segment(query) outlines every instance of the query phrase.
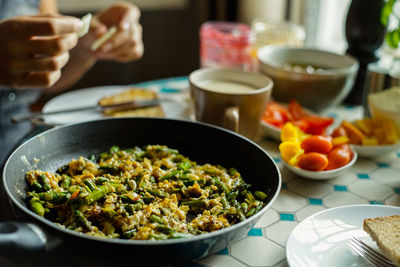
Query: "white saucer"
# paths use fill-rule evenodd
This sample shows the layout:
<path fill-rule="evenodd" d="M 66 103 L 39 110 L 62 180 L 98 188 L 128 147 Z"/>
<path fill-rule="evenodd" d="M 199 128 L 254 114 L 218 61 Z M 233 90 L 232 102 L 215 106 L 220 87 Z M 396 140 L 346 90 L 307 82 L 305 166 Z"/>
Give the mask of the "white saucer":
<path fill-rule="evenodd" d="M 325 210 L 317 213 L 305 219 L 294 228 L 288 239 L 286 247 L 286 255 L 289 266 L 304 267 L 330 267 L 371 266 L 349 248 L 347 241 L 353 236 L 358 237 L 364 241 L 369 245 L 377 249 L 375 242 L 371 239 L 367 233 L 362 230 L 363 220 L 367 218 L 400 214 L 400 207 L 381 205 L 350 205 Z"/>

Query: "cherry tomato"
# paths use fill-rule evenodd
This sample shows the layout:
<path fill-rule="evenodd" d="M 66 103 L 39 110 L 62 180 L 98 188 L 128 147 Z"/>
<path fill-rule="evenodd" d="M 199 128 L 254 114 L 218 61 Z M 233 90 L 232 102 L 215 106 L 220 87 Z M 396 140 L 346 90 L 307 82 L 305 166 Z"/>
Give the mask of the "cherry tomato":
<path fill-rule="evenodd" d="M 319 135 L 314 135 L 308 137 L 301 142 L 301 147 L 304 151 L 306 153 L 312 152 L 316 152 L 324 154 L 327 154 L 332 148 L 332 141 L 330 137 Z"/>
<path fill-rule="evenodd" d="M 339 128 L 336 128 L 333 132 L 331 136 L 333 137 L 346 136 L 347 136 L 347 134 L 346 130 L 342 127 L 337 127 Z"/>
<path fill-rule="evenodd" d="M 352 153 L 349 146 L 349 150 L 345 145 L 337 147 L 328 153 L 328 165 L 325 170 L 330 170 L 334 169 L 339 168 L 349 163 L 352 157 Z"/>
<path fill-rule="evenodd" d="M 301 119 L 308 123 L 309 126 L 306 133 L 314 135 L 318 135 L 323 134 L 326 128 L 334 122 L 334 119 L 329 117 L 309 116 Z"/>
<path fill-rule="evenodd" d="M 291 121 L 292 120 L 292 116 L 288 110 L 284 107 L 275 102 L 271 101 L 267 106 L 265 111 L 263 115 L 263 120 L 268 123 L 269 123 L 278 127 L 282 127 L 287 121 Z"/>
<path fill-rule="evenodd" d="M 301 106 L 296 100 L 292 99 L 289 104 L 288 109 L 292 116 L 293 120 L 298 120 L 304 117 L 304 112 Z"/>
<path fill-rule="evenodd" d="M 306 153 L 298 157 L 298 166 L 302 169 L 304 169 L 314 171 L 322 171 L 327 167 L 328 163 L 328 159 L 326 155 L 324 154 L 319 153 L 315 152 L 309 152 L 311 153 Z"/>

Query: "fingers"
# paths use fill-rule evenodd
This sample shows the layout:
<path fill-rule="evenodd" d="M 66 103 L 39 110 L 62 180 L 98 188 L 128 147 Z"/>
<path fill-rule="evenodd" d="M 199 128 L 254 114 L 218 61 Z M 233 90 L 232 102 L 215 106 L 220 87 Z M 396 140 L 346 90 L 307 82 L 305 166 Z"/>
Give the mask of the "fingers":
<path fill-rule="evenodd" d="M 76 34 L 64 34 L 64 35 L 52 37 L 35 37 L 31 39 L 27 42 L 21 47 L 23 53 L 28 54 L 56 55 L 59 54 L 64 53 L 70 50 L 75 47 L 78 41 L 78 38 Z"/>
<path fill-rule="evenodd" d="M 1 77 L 4 73 L 0 74 L 0 79 L 4 85 L 9 86 L 13 88 L 47 88 L 53 85 L 58 81 L 61 76 L 61 70 L 51 72 L 39 72 L 17 73 L 10 73 L 5 77 Z"/>
<path fill-rule="evenodd" d="M 80 30 L 83 25 L 81 20 L 77 18 L 66 16 L 21 16 L 7 21 L 10 32 L 18 34 L 19 36 L 23 36 L 27 37 L 32 36 L 46 36 L 59 35 L 71 33 L 75 33 Z"/>
<path fill-rule="evenodd" d="M 61 69 L 65 66 L 69 59 L 69 53 L 64 53 L 59 55 L 51 57 L 37 57 L 26 59 L 28 58 L 15 58 L 8 63 L 9 68 L 8 68 L 10 72 L 50 72 L 57 71 Z"/>

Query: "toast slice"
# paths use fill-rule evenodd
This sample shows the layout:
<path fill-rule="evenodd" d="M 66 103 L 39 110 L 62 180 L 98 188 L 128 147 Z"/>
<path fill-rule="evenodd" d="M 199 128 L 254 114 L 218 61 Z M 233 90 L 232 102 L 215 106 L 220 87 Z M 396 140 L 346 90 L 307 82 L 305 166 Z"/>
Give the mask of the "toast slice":
<path fill-rule="evenodd" d="M 400 215 L 393 215 L 391 216 L 369 218 L 365 219 L 363 225 L 363 230 L 368 233 L 371 237 L 377 244 L 383 253 L 389 258 L 398 266 L 400 266 Z"/>
<path fill-rule="evenodd" d="M 149 89 L 135 88 L 131 88 L 127 90 L 119 93 L 104 97 L 99 100 L 99 105 L 106 105 L 123 103 L 131 101 L 140 100 L 146 100 L 157 99 L 158 97 L 157 93 Z M 128 110 L 113 110 L 107 109 L 104 113 L 105 116 L 120 117 L 142 116 L 147 117 L 164 117 L 165 113 L 160 105 L 157 106 L 140 108 L 136 109 Z"/>

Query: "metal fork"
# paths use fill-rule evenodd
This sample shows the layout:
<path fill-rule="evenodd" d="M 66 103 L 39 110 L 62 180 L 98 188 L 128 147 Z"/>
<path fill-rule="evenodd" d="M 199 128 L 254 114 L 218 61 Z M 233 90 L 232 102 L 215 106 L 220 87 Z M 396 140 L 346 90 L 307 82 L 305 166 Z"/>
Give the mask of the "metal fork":
<path fill-rule="evenodd" d="M 367 261 L 372 264 L 379 267 L 396 267 L 396 265 L 390 260 L 385 256 L 369 246 L 363 242 L 363 241 L 356 237 L 351 237 L 353 238 L 348 241 L 348 244 L 352 249 L 355 252 Z"/>

